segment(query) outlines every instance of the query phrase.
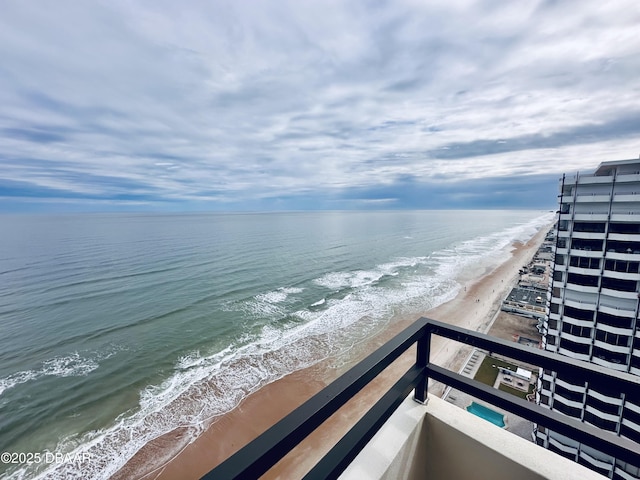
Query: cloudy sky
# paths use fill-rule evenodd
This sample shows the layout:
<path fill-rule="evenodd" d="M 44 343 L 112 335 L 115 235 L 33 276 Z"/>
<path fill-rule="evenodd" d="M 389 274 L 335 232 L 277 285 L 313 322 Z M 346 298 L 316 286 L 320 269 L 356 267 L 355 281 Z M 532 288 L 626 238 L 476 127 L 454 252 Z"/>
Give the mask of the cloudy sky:
<path fill-rule="evenodd" d="M 330 0 L 82 1 L 0 0 L 0 211 L 259 210 L 381 208 L 555 208 L 558 179 L 563 172 L 591 171 L 600 161 L 637 158 L 640 150 L 640 1 L 525 1 Z"/>

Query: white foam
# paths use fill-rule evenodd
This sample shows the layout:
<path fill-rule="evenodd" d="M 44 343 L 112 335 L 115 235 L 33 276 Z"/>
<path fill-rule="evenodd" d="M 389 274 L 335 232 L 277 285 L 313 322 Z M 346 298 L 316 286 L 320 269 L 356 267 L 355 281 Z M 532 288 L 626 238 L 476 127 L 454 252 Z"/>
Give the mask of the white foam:
<path fill-rule="evenodd" d="M 111 355 L 99 355 L 95 354 L 89 358 L 81 356 L 77 351 L 70 354 L 56 357 L 43 361 L 39 368 L 23 371 L 19 371 L 0 379 L 0 396 L 5 391 L 18 385 L 47 376 L 67 377 L 72 376 L 84 376 L 88 374 L 99 367 L 99 361 Z"/>
<path fill-rule="evenodd" d="M 305 289 L 298 287 L 281 287 L 276 290 L 258 294 L 248 301 L 244 302 L 240 305 L 240 309 L 254 317 L 258 318 L 271 317 L 281 317 L 286 315 L 286 306 L 281 305 L 289 300 L 290 295 L 301 293 Z"/>
<path fill-rule="evenodd" d="M 373 271 L 357 270 L 359 271 L 347 272 L 331 272 L 326 274 L 319 278 L 314 280 L 317 285 L 325 287 L 331 290 L 336 291 L 346 288 L 356 288 L 372 284 L 379 280 L 383 275 L 383 273 L 378 271 Z"/>
<path fill-rule="evenodd" d="M 311 304 L 312 307 L 319 306 L 325 304 L 326 300 L 327 299 L 323 298 L 322 299 L 316 302 Z"/>

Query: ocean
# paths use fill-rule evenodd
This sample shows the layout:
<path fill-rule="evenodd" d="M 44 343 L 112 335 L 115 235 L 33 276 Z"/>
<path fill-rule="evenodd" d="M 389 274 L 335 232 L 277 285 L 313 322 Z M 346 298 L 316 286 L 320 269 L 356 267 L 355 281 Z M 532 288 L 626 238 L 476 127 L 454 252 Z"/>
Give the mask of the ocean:
<path fill-rule="evenodd" d="M 0 478 L 109 478 L 146 443 L 179 427 L 189 432 L 184 441 L 197 437 L 210 422 L 262 386 L 296 370 L 316 364 L 325 358 L 348 359 L 351 348 L 379 332 L 396 319 L 419 314 L 456 296 L 464 280 L 476 278 L 505 260 L 507 248 L 515 241 L 526 241 L 553 219 L 553 213 L 537 211 L 371 211 L 362 212 L 296 212 L 286 213 L 9 215 L 1 216 L 0 255 L 0 452 L 10 452 L 0 463 Z"/>

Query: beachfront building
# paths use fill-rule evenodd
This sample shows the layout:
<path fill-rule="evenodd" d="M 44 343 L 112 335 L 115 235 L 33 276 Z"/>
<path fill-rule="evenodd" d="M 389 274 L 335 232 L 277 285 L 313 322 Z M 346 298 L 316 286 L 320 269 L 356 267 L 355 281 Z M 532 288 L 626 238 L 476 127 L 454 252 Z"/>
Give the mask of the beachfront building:
<path fill-rule="evenodd" d="M 615 371 L 640 375 L 640 323 L 638 319 L 640 296 L 640 160 L 603 162 L 593 173 L 562 177 L 559 198 L 560 205 L 553 271 L 548 294 L 548 313 L 543 323 L 543 348 L 580 360 L 591 362 Z M 554 410 L 640 443 L 640 398 L 625 398 L 624 394 L 612 390 L 598 391 L 579 378 L 564 378 L 549 371 L 542 371 L 538 384 L 537 402 Z M 640 475 L 638 468 L 602 454 L 575 441 L 540 427 L 533 433 L 537 443 L 613 479 L 638 479 Z"/>

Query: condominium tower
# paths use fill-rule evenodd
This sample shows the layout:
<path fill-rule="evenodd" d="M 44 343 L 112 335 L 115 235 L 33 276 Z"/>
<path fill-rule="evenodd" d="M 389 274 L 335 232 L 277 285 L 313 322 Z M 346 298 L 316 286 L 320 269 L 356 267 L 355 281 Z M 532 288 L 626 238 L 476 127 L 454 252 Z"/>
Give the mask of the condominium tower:
<path fill-rule="evenodd" d="M 560 205 L 553 276 L 549 289 L 549 309 L 543 325 L 543 347 L 547 350 L 600 365 L 618 371 L 640 375 L 640 322 L 638 318 L 640 298 L 640 160 L 603 162 L 593 173 L 562 177 L 559 198 Z M 640 398 L 625 398 L 624 393 L 613 391 L 598 391 L 576 378 L 563 378 L 554 372 L 544 371 L 539 380 L 537 399 L 539 404 L 640 443 Z M 540 427 L 535 433 L 537 443 L 614 479 L 640 479 L 638 467 L 629 465 Z"/>

